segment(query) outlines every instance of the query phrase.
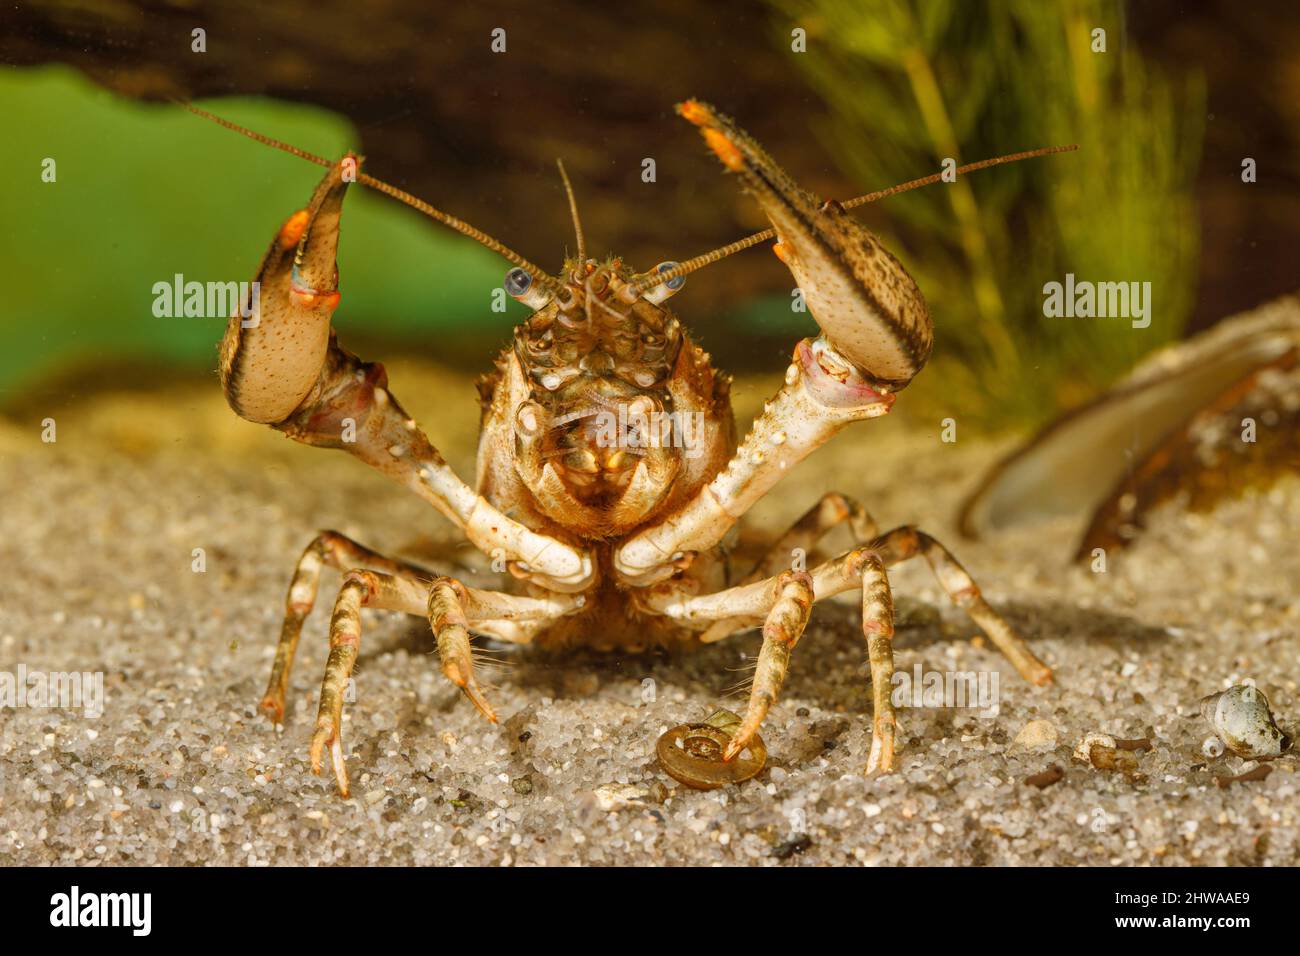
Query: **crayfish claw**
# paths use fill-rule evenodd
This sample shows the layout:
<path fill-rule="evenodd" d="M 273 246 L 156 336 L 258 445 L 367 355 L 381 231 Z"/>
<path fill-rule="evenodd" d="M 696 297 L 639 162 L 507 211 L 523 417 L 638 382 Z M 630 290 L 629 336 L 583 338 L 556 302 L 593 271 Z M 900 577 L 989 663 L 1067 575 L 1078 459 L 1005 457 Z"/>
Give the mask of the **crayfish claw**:
<path fill-rule="evenodd" d="M 678 106 L 678 113 L 700 129 L 706 144 L 727 170 L 739 177 L 744 190 L 756 200 L 778 235 L 773 251 L 790 270 L 806 304 L 830 344 L 869 381 L 897 392 L 925 366 L 933 344 L 933 326 L 925 301 L 912 277 L 869 230 L 856 221 L 839 203 L 820 200 L 799 186 L 748 134 L 727 117 L 700 101 L 690 100 Z"/>

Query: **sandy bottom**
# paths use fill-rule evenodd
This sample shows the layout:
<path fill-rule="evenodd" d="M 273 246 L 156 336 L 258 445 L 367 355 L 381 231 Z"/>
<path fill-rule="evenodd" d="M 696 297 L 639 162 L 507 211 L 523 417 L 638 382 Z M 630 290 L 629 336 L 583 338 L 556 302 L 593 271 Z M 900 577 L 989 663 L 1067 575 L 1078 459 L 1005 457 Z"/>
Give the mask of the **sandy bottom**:
<path fill-rule="evenodd" d="M 751 782 L 706 793 L 682 788 L 656 765 L 654 742 L 667 729 L 723 706 L 742 710 L 745 673 L 760 643 L 755 631 L 681 658 L 548 660 L 494 649 L 493 699 L 503 722 L 489 726 L 439 673 L 427 625 L 402 615 L 365 611 L 362 650 L 343 730 L 354 796 L 345 802 L 306 762 L 336 575 L 328 571 L 298 656 L 285 726 L 277 730 L 257 713 L 294 560 L 319 528 L 334 528 L 382 550 L 465 558 L 440 516 L 343 454 L 302 447 L 232 416 L 211 384 L 162 394 L 105 396 L 57 411 L 57 443 L 41 444 L 38 423 L 0 429 L 0 564 L 7 573 L 0 615 L 0 673 L 103 672 L 103 716 L 62 708 L 0 710 L 0 864 L 757 864 L 1295 864 L 1298 849 L 1295 759 L 1278 759 L 1267 778 L 1221 786 L 1215 780 L 1255 766 L 1231 756 L 1208 759 L 1201 749 L 1211 731 L 1196 708 L 1199 698 L 1250 677 L 1269 694 L 1284 729 L 1294 734 L 1300 642 L 1300 484 L 1230 503 L 1211 516 L 1166 515 L 1103 575 L 1068 565 L 1073 529 L 1054 525 L 981 543 L 961 542 L 950 525 L 958 497 L 1005 445 L 939 442 L 938 429 L 896 418 L 855 426 L 803 467 L 752 515 L 755 528 L 777 530 L 831 488 L 861 498 L 885 527 L 915 522 L 951 544 L 984 590 L 1058 674 L 1054 688 L 1028 687 L 943 594 L 922 564 L 892 574 L 900 605 L 898 668 L 998 675 L 997 714 L 946 706 L 903 710 L 899 773 L 875 780 L 862 776 L 870 745 L 870 695 L 865 651 L 852 601 L 819 606 L 764 730 L 769 766 Z M 472 387 L 425 370 L 393 368 L 396 392 L 465 474 L 475 421 Z M 1108 772 L 1071 760 L 1073 746 L 1089 731 L 1153 741 L 1132 772 Z M 1025 781 L 1056 765 L 1065 775 L 1042 789 Z M 769 383 L 741 387 L 742 404 L 752 410 Z M 1038 745 L 1015 743 L 1031 720 Z M 206 571 L 192 571 L 195 549 L 203 549 Z"/>

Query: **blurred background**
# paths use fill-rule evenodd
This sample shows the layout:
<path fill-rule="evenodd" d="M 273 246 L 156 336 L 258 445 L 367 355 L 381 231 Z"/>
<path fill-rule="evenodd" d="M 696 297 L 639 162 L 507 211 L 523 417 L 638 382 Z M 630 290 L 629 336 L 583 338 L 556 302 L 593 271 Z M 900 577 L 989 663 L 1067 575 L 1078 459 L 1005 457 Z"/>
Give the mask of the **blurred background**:
<path fill-rule="evenodd" d="M 320 170 L 192 116 L 172 101 L 187 100 L 325 157 L 359 149 L 371 172 L 486 230 L 534 261 L 556 269 L 573 239 L 555 159 L 562 156 L 573 179 L 591 250 L 621 254 L 640 269 L 703 252 L 766 225 L 671 107 L 694 95 L 737 117 L 806 188 L 841 199 L 931 173 L 947 155 L 963 163 L 1039 146 L 1078 142 L 1079 152 L 997 168 L 873 204 L 859 212 L 916 275 L 936 317 L 936 355 L 899 410 L 953 405 L 988 427 L 1034 424 L 1098 391 L 1154 347 L 1294 288 L 1300 205 L 1300 24 L 1292 3 L 1217 2 L 796 0 L 725 4 L 671 2 L 430 5 L 412 1 L 239 3 L 54 0 L 6 6 L 0 14 L 0 109 L 5 176 L 0 179 L 0 414 L 27 421 L 107 387 L 149 389 L 182 381 L 211 387 L 222 319 L 155 317 L 152 286 L 177 274 L 201 281 L 249 281 L 276 227 L 308 198 Z M 386 199 L 357 189 L 349 199 L 340 260 L 344 301 L 335 319 L 344 342 L 368 359 L 425 359 L 466 372 L 484 370 L 526 311 L 490 309 L 506 265 L 488 252 Z M 672 305 L 723 365 L 739 372 L 779 372 L 795 339 L 815 331 L 809 316 L 790 310 L 792 278 L 770 254 L 756 248 L 696 274 Z M 1152 282 L 1153 324 L 1043 318 L 1042 285 L 1072 272 L 1081 279 Z M 1243 158 L 1258 161 L 1257 183 L 1241 182 Z M 505 52 L 492 51 L 494 29 L 505 30 Z M 655 160 L 655 182 L 643 182 L 644 159 Z"/>

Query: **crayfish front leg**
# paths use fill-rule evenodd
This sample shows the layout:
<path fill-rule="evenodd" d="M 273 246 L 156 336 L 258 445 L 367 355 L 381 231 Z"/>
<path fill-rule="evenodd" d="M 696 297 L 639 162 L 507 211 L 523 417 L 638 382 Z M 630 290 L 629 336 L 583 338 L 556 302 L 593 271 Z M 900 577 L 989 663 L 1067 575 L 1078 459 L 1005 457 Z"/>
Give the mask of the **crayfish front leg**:
<path fill-rule="evenodd" d="M 320 775 L 326 748 L 330 753 L 340 795 L 349 796 L 349 783 L 344 761 L 341 728 L 345 694 L 360 648 L 362 607 L 401 611 L 408 614 L 427 615 L 435 634 L 444 674 L 461 689 L 487 719 L 496 723 L 496 713 L 484 696 L 476 678 L 470 642 L 470 628 L 482 622 L 496 625 L 546 623 L 579 610 L 586 604 L 583 595 L 550 595 L 538 598 L 470 588 L 452 578 L 441 576 L 429 581 L 356 568 L 345 573 L 330 620 L 328 656 L 310 753 L 312 771 Z"/>
<path fill-rule="evenodd" d="M 329 654 L 322 684 L 316 725 L 310 747 L 310 760 L 313 773 L 319 775 L 322 769 L 324 749 L 329 748 L 338 789 L 343 797 L 349 796 L 349 783 L 344 761 L 341 732 L 342 711 L 347 686 L 360 649 L 361 627 L 360 608 L 364 606 L 419 613 L 429 587 L 428 583 L 366 570 L 353 570 L 346 573 L 335 602 L 329 630 Z"/>
<path fill-rule="evenodd" d="M 334 531 L 327 530 L 321 532 L 307 547 L 298 561 L 288 590 L 284 617 L 271 675 L 259 708 L 276 724 L 283 721 L 290 674 L 303 626 L 316 601 L 321 571 L 325 565 L 341 571 L 369 569 L 415 580 L 432 581 L 434 573 L 404 561 L 386 557 Z"/>
<path fill-rule="evenodd" d="M 807 626 L 814 598 L 812 577 L 805 572 L 786 571 L 779 575 L 774 586 L 775 599 L 766 616 L 763 628 L 763 641 L 758 657 L 746 712 L 741 724 L 724 752 L 723 760 L 732 760 L 748 746 L 779 694 L 788 670 L 791 654 Z"/>

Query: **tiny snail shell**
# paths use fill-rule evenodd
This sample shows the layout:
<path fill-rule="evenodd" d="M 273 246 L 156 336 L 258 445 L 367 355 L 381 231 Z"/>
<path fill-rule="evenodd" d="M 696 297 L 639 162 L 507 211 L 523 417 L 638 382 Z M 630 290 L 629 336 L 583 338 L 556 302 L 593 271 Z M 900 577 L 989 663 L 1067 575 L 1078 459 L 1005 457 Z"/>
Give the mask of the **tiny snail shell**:
<path fill-rule="evenodd" d="M 764 768 L 767 756 L 766 745 L 756 733 L 746 748 L 730 762 L 722 762 L 721 757 L 734 731 L 740 724 L 740 718 L 730 711 L 719 710 L 702 722 L 679 725 L 664 733 L 657 741 L 656 753 L 665 771 L 676 780 L 695 789 L 708 790 L 750 779 Z"/>
<path fill-rule="evenodd" d="M 1202 699 L 1199 710 L 1228 749 L 1238 756 L 1248 759 L 1275 758 L 1291 746 L 1291 739 L 1278 728 L 1270 711 L 1267 697 L 1253 685 L 1241 684 Z"/>

